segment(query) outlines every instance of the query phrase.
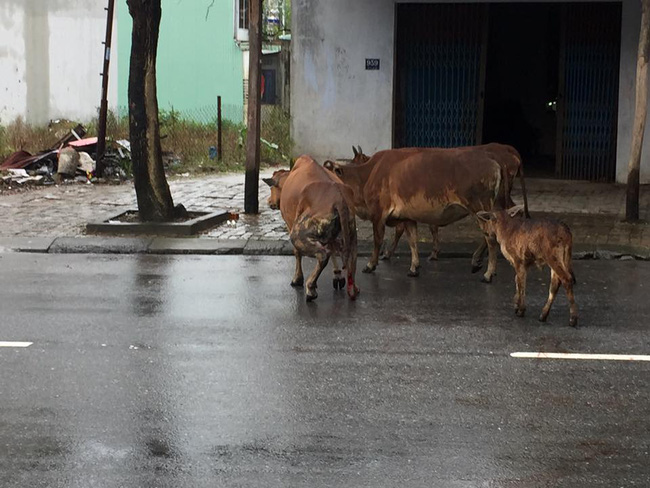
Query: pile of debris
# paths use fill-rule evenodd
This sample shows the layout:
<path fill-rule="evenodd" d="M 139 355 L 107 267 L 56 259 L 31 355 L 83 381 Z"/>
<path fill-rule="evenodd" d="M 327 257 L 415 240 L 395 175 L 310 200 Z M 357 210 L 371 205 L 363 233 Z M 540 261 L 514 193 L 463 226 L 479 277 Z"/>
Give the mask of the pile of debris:
<path fill-rule="evenodd" d="M 96 176 L 97 137 L 84 138 L 87 130 L 79 123 L 52 146 L 34 155 L 22 150 L 15 152 L 0 164 L 0 189 L 24 188 L 29 186 L 61 184 L 71 182 L 94 183 L 100 181 Z M 102 180 L 112 182 L 117 181 L 121 182 L 126 180 L 130 177 L 125 168 L 130 166 L 130 147 L 128 141 L 115 141 L 114 143 L 108 142 L 106 151 L 103 158 L 104 168 Z"/>

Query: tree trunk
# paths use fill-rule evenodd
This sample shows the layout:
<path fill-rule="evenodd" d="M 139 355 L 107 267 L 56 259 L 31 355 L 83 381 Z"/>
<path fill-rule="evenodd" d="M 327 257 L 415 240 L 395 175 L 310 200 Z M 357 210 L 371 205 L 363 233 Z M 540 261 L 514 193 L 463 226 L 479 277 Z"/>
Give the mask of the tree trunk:
<path fill-rule="evenodd" d="M 642 7 L 641 26 L 639 40 L 636 85 L 636 102 L 632 144 L 628 169 L 626 200 L 626 222 L 638 221 L 639 217 L 640 166 L 646 120 L 648 97 L 648 60 L 650 56 L 650 0 L 642 0 Z"/>
<path fill-rule="evenodd" d="M 172 219 L 175 213 L 173 202 L 164 171 L 159 126 L 156 78 L 156 63 L 159 29 L 162 11 L 161 0 L 127 0 L 129 12 L 133 19 L 132 42 L 130 64 L 128 93 L 129 111 L 129 128 L 134 178 L 140 221 L 167 221 Z"/>
<path fill-rule="evenodd" d="M 262 6 L 262 0 L 250 0 L 249 45 L 249 92 L 247 122 L 247 140 L 246 145 L 247 149 L 245 187 L 245 213 L 257 214 L 259 210 L 259 201 L 258 197 L 259 183 L 260 154 L 261 84 Z"/>

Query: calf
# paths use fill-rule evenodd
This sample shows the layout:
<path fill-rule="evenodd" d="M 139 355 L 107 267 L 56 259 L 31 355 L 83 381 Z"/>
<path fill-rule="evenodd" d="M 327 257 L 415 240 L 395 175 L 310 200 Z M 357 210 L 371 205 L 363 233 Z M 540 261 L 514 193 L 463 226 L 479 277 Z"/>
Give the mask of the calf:
<path fill-rule="evenodd" d="M 575 282 L 571 259 L 572 249 L 572 235 L 568 226 L 563 223 L 546 219 L 521 219 L 516 216 L 522 209 L 521 205 L 505 211 L 481 212 L 476 213 L 480 224 L 487 236 L 496 238 L 505 257 L 515 269 L 516 277 L 515 310 L 516 315 L 522 317 L 525 313 L 526 274 L 529 267 L 535 264 L 540 268 L 546 264 L 551 268 L 551 275 L 548 299 L 539 318 L 540 321 L 546 321 L 557 292 L 561 284 L 566 290 L 570 306 L 570 325 L 576 327 L 578 322 L 577 307 L 574 299 L 573 286 Z"/>
<path fill-rule="evenodd" d="M 318 264 L 305 283 L 307 302 L 317 298 L 317 280 L 332 255 L 342 255 L 343 267 L 347 269 L 347 291 L 350 298 L 355 299 L 359 291 L 355 284 L 357 245 L 356 225 L 351 190 L 335 176 L 324 169 L 309 156 L 300 156 L 291 171 L 281 170 L 274 173 L 273 177 L 263 180 L 272 188 L 268 202 L 271 208 L 279 208 L 288 229 L 296 258 L 296 269 L 291 283 L 293 287 L 303 285 L 302 256 L 316 257 Z M 345 285 L 345 279 L 341 278 L 338 266 L 334 264 L 335 271 L 334 286 L 342 289 Z"/>

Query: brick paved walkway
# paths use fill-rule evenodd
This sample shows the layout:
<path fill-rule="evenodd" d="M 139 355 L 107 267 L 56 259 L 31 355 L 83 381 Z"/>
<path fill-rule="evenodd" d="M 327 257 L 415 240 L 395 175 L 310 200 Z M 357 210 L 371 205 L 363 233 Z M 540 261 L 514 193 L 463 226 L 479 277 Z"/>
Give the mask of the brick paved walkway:
<path fill-rule="evenodd" d="M 89 221 L 103 219 L 135 206 L 135 194 L 131 183 L 116 186 L 75 184 L 41 188 L 12 195 L 0 195 L 0 237 L 73 237 L 85 234 L 85 224 Z M 529 178 L 527 182 L 531 212 L 535 215 L 549 215 L 563 220 L 572 228 L 576 243 L 597 246 L 632 246 L 650 248 L 650 227 L 646 224 L 631 225 L 621 222 L 625 204 L 625 188 L 619 185 Z M 238 221 L 222 225 L 203 234 L 202 237 L 225 239 L 270 240 L 286 240 L 287 234 L 279 212 L 270 210 L 265 203 L 269 193 L 266 184 L 260 183 L 260 214 L 255 216 L 243 215 L 243 188 L 244 176 L 240 174 L 206 176 L 202 178 L 177 178 L 169 182 L 175 203 L 182 203 L 190 210 L 208 210 L 223 209 L 242 214 Z M 473 242 L 481 237 L 472 219 L 466 219 L 441 230 L 441 247 L 450 242 Z M 642 187 L 641 216 L 646 222 L 650 220 L 650 188 Z M 372 233 L 369 223 L 359 222 L 359 240 L 371 240 Z M 521 201 L 519 188 L 517 182 L 513 191 L 514 201 Z M 420 240 L 429 240 L 428 231 L 421 227 Z"/>

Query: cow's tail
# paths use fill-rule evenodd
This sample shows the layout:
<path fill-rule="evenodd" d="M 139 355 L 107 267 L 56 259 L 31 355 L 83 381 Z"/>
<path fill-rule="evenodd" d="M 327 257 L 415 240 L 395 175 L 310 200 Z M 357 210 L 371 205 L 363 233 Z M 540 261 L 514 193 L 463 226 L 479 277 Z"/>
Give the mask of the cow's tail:
<path fill-rule="evenodd" d="M 500 169 L 501 177 L 501 185 L 503 189 L 503 209 L 506 210 L 508 209 L 509 198 L 510 196 L 509 177 L 507 167 L 503 164 L 497 163 Z"/>
<path fill-rule="evenodd" d="M 518 169 L 522 191 L 523 198 L 524 204 L 524 212 L 525 218 L 530 219 L 530 215 L 528 205 L 527 193 L 526 189 L 525 182 L 523 167 L 523 163 L 520 158 L 520 163 Z"/>

